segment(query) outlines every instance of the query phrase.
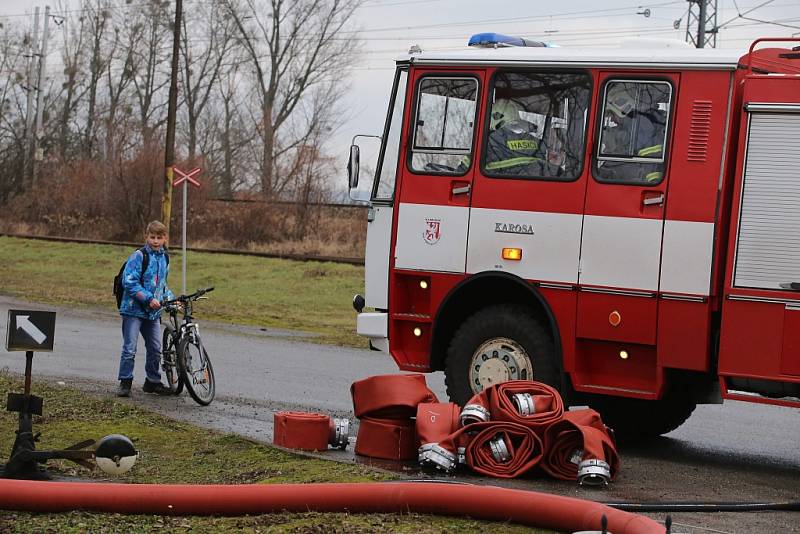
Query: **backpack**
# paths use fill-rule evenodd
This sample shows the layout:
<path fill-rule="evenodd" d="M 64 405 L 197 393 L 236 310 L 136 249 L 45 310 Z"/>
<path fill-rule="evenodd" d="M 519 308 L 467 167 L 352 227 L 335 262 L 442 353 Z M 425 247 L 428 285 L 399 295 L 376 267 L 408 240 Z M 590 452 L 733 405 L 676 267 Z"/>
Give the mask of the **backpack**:
<path fill-rule="evenodd" d="M 122 282 L 124 272 L 128 259 L 121 266 L 118 273 L 114 278 L 113 285 L 113 294 L 116 299 L 117 308 L 121 308 L 121 301 L 124 294 L 124 289 Z M 143 278 L 149 264 L 150 257 L 145 247 L 141 247 L 139 250 L 143 256 L 142 267 L 140 277 L 140 283 L 143 283 Z M 167 267 L 169 264 L 169 254 L 165 251 L 165 256 Z"/>

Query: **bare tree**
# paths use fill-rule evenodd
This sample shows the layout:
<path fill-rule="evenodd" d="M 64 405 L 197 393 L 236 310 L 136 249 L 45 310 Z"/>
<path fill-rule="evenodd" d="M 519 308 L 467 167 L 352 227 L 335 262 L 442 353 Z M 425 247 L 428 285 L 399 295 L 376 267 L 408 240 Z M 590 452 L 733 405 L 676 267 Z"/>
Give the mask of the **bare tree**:
<path fill-rule="evenodd" d="M 89 2 L 83 4 L 86 20 L 88 21 L 91 46 L 91 57 L 89 61 L 89 78 L 87 90 L 88 94 L 88 106 L 85 126 L 83 132 L 83 153 L 85 157 L 92 158 L 96 139 L 95 124 L 97 99 L 100 80 L 107 64 L 108 58 L 104 56 L 102 44 L 111 14 L 109 10 L 101 4 L 102 0 L 97 0 L 96 4 Z"/>
<path fill-rule="evenodd" d="M 62 57 L 64 68 L 64 79 L 60 116 L 57 130 L 59 155 L 63 159 L 67 157 L 70 143 L 71 121 L 83 92 L 79 86 L 82 82 L 81 73 L 84 61 L 84 45 L 87 31 L 91 29 L 86 23 L 87 19 L 83 16 L 76 18 L 60 18 L 60 26 L 63 30 Z M 72 22 L 77 22 L 77 28 L 73 27 Z"/>
<path fill-rule="evenodd" d="M 25 73 L 26 64 L 23 46 L 27 45 L 29 37 L 8 28 L 0 18 L 0 201 L 5 202 L 10 195 L 21 189 L 25 154 L 27 149 L 25 123 L 25 92 L 34 88 L 25 86 Z"/>
<path fill-rule="evenodd" d="M 195 160 L 198 140 L 198 122 L 212 94 L 224 62 L 230 62 L 229 54 L 234 44 L 232 37 L 235 29 L 229 17 L 224 17 L 220 4 L 213 3 L 209 6 L 201 6 L 196 14 L 183 17 L 183 24 L 181 50 L 182 65 L 181 80 L 183 87 L 183 95 L 187 117 L 188 135 L 188 159 Z M 191 34 L 193 36 L 200 35 L 196 40 L 190 37 L 187 19 L 194 23 Z"/>
<path fill-rule="evenodd" d="M 319 124 L 305 123 L 292 114 L 316 93 L 330 94 L 336 91 L 345 68 L 353 58 L 353 41 L 338 38 L 361 0 L 300 0 L 292 2 L 284 0 L 222 0 L 237 27 L 240 41 L 248 58 L 259 101 L 259 112 L 257 129 L 262 144 L 260 158 L 260 178 L 262 194 L 268 199 L 275 198 L 279 188 L 276 179 L 276 158 L 290 150 L 296 150 L 308 141 Z M 325 110 L 332 115 L 336 113 L 336 107 Z"/>
<path fill-rule="evenodd" d="M 171 35 L 169 25 L 164 22 L 170 20 L 168 9 L 169 3 L 152 0 L 133 16 L 126 26 L 128 33 L 127 43 L 131 52 L 132 79 L 139 113 L 140 127 L 143 144 L 147 146 L 151 144 L 155 130 L 165 123 L 166 119 L 165 113 L 168 99 L 159 96 L 169 84 L 168 67 L 169 63 Z"/>

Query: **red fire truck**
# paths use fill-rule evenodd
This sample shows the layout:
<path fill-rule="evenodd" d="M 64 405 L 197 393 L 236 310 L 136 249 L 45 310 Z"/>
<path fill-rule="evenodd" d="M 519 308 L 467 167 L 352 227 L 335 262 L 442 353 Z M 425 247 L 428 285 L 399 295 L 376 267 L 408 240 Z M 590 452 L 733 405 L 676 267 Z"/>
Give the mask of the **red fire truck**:
<path fill-rule="evenodd" d="M 356 295 L 357 329 L 375 349 L 389 352 L 402 371 L 444 371 L 450 399 L 461 404 L 483 388 L 509 379 L 534 379 L 558 387 L 569 404 L 588 404 L 600 411 L 608 424 L 624 435 L 659 435 L 682 425 L 698 404 L 732 399 L 800 407 L 800 52 L 799 39 L 758 39 L 746 55 L 725 50 L 640 46 L 616 49 L 567 49 L 482 33 L 462 52 L 418 53 L 398 62 L 370 197 L 366 251 L 365 297 Z M 359 136 L 350 149 L 350 194 L 359 189 Z"/>

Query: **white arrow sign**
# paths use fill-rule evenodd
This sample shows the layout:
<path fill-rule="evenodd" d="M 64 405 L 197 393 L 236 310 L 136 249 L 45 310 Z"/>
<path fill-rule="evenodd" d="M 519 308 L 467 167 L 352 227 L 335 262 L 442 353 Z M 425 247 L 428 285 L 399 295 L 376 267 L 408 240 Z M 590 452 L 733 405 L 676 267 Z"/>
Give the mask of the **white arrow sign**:
<path fill-rule="evenodd" d="M 47 337 L 44 333 L 39 330 L 29 319 L 30 316 L 24 315 L 26 316 L 18 316 L 16 321 L 17 327 L 23 330 L 28 335 L 38 344 L 43 344 Z"/>

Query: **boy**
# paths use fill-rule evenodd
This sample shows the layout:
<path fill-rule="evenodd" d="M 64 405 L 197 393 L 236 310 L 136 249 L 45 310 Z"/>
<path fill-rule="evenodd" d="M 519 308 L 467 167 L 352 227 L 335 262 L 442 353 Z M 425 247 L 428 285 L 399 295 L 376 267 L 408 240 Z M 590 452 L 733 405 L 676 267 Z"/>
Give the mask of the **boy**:
<path fill-rule="evenodd" d="M 138 248 L 127 260 L 122 280 L 124 291 L 120 305 L 123 340 L 118 377 L 120 382 L 117 397 L 130 397 L 133 378 L 134 363 L 139 333 L 144 338 L 146 349 L 145 381 L 142 388 L 144 392 L 170 396 L 171 390 L 162 384 L 159 369 L 161 353 L 161 339 L 160 316 L 161 301 L 175 298 L 173 294 L 166 285 L 169 269 L 168 257 L 165 246 L 166 238 L 166 226 L 158 221 L 154 221 L 148 224 L 145 234 L 146 243 L 143 250 Z M 144 253 L 149 255 L 146 271 L 142 272 Z"/>

